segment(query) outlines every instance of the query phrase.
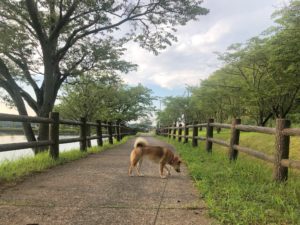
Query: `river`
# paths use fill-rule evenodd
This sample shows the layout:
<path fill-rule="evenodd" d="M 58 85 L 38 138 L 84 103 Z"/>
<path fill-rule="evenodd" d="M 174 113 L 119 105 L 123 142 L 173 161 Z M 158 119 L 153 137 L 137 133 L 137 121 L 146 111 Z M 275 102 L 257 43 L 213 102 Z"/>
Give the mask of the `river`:
<path fill-rule="evenodd" d="M 34 156 L 32 149 L 22 149 L 18 150 L 5 152 L 0 152 L 0 163 L 1 161 L 10 160 L 14 160 L 23 157 L 30 156 Z M 0 137 L 0 144 L 6 144 L 13 143 L 26 142 L 26 139 L 24 135 L 5 134 L 1 134 Z M 60 144 L 60 152 L 67 151 L 73 149 L 79 149 L 79 142 L 73 142 L 75 143 Z M 74 136 L 68 136 L 64 135 L 66 136 L 60 136 L 60 139 L 67 138 L 76 137 Z M 92 140 L 92 146 L 96 146 L 97 142 L 96 140 Z"/>

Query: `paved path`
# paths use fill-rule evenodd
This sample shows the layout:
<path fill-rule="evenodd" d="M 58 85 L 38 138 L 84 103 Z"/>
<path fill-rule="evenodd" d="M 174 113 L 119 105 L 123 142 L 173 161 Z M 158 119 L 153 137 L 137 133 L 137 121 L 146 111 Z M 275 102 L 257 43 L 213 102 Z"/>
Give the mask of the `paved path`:
<path fill-rule="evenodd" d="M 158 165 L 144 160 L 142 170 L 146 177 L 128 177 L 127 173 L 129 162 L 129 156 L 134 140 L 130 140 L 125 144 L 99 154 L 90 155 L 86 158 L 54 168 L 40 174 L 27 178 L 24 182 L 0 192 L 0 225 L 20 225 L 33 224 L 46 225 L 50 224 L 61 225 L 73 224 L 80 225 L 147 225 L 188 225 L 211 224 L 211 220 L 205 216 L 206 210 L 204 204 L 199 198 L 192 181 L 188 175 L 185 165 L 179 174 L 173 170 L 170 179 L 160 179 Z M 146 137 L 151 145 L 167 145 L 164 143 L 151 137 Z"/>

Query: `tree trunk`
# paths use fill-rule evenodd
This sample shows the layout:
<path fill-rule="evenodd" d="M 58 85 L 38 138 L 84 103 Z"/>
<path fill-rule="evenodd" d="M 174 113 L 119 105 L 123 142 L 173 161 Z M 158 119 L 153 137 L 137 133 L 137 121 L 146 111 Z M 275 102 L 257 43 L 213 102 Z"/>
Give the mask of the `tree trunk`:
<path fill-rule="evenodd" d="M 89 125 L 87 125 L 87 136 L 91 136 L 91 126 Z M 87 140 L 87 146 L 88 148 L 92 147 L 91 140 L 89 140 L 91 139 Z"/>
<path fill-rule="evenodd" d="M 28 114 L 23 100 L 21 96 L 18 92 L 18 91 L 11 89 L 13 88 L 6 87 L 5 89 L 9 94 L 12 98 L 19 114 L 19 115 L 23 115 L 28 116 Z M 25 122 L 23 123 L 22 123 L 24 134 L 28 142 L 29 141 L 36 141 L 36 140 L 32 127 L 30 123 Z"/>
<path fill-rule="evenodd" d="M 52 97 L 51 98 L 49 94 L 46 99 L 47 99 L 46 103 L 44 100 L 44 103 L 38 115 L 39 117 L 43 117 L 48 118 L 49 114 L 52 110 L 56 99 L 56 95 L 52 95 Z M 38 138 L 39 141 L 49 140 L 49 124 L 44 123 L 40 123 L 39 125 Z M 37 148 L 35 152 L 36 155 L 38 153 L 41 152 L 45 151 L 49 148 L 46 146 L 42 146 L 38 148 Z M 45 96 L 47 93 L 43 95 Z M 45 97 L 44 98 L 45 100 Z"/>
<path fill-rule="evenodd" d="M 55 61 L 54 52 L 52 52 L 56 49 L 51 49 L 51 44 L 49 44 L 48 48 L 43 49 L 44 73 L 44 78 L 43 91 L 44 89 L 42 105 L 40 105 L 39 110 L 38 116 L 48 118 L 49 113 L 52 111 L 54 104 L 56 99 L 57 91 L 56 83 L 58 78 L 56 79 L 54 78 L 58 76 L 55 74 L 55 70 L 56 66 Z M 49 140 L 49 124 L 41 123 L 39 126 L 38 140 L 40 141 Z M 45 151 L 49 148 L 47 146 L 43 146 L 36 149 L 35 154 Z"/>

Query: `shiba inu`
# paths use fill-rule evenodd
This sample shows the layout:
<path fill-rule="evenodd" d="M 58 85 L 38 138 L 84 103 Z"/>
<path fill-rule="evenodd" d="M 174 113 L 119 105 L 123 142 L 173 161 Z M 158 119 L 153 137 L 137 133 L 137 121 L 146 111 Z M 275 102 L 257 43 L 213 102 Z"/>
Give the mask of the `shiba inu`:
<path fill-rule="evenodd" d="M 128 173 L 131 177 L 133 168 L 136 168 L 137 175 L 139 176 L 143 176 L 140 171 L 141 166 L 142 162 L 145 157 L 157 163 L 159 163 L 159 167 L 160 177 L 163 178 L 167 178 L 164 174 L 164 168 L 167 172 L 167 175 L 170 175 L 170 169 L 166 166 L 168 165 L 172 166 L 176 172 L 180 172 L 180 167 L 181 161 L 178 156 L 175 156 L 173 152 L 169 149 L 165 147 L 155 146 L 149 146 L 148 141 L 143 138 L 138 137 L 140 138 L 137 138 L 134 144 L 134 148 L 131 153 L 130 156 L 130 164 Z"/>

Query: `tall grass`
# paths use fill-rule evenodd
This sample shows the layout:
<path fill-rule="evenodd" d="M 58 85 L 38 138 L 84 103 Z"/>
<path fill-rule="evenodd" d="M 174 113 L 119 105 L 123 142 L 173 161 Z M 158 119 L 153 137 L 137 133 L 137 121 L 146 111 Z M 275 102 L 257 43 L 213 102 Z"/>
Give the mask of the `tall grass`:
<path fill-rule="evenodd" d="M 102 147 L 94 147 L 88 148 L 86 152 L 83 152 L 78 149 L 71 150 L 69 151 L 61 152 L 59 157 L 56 161 L 50 157 L 48 152 L 44 152 L 37 155 L 33 157 L 25 157 L 12 161 L 7 160 L 0 163 L 0 185 L 2 184 L 13 183 L 18 181 L 30 174 L 43 171 L 52 167 L 82 158 L 87 157 L 87 155 L 101 152 L 105 150 L 116 146 L 126 142 L 130 137 L 125 137 L 119 142 L 114 141 L 115 145 L 111 145 L 106 141 Z"/>
<path fill-rule="evenodd" d="M 300 175 L 296 172 L 290 169 L 289 179 L 287 183 L 280 184 L 272 181 L 272 165 L 245 155 L 246 154 L 240 154 L 237 161 L 232 163 L 229 162 L 226 149 L 214 144 L 213 150 L 212 154 L 208 154 L 204 149 L 203 141 L 198 148 L 194 148 L 189 144 L 182 144 L 166 138 L 162 138 L 174 146 L 181 156 L 186 164 L 192 177 L 194 178 L 196 186 L 207 204 L 210 216 L 214 217 L 222 224 L 249 224 L 253 225 L 258 224 L 300 224 Z M 269 143 L 261 141 L 264 136 L 251 134 L 252 145 L 258 144 L 262 148 Z"/>

